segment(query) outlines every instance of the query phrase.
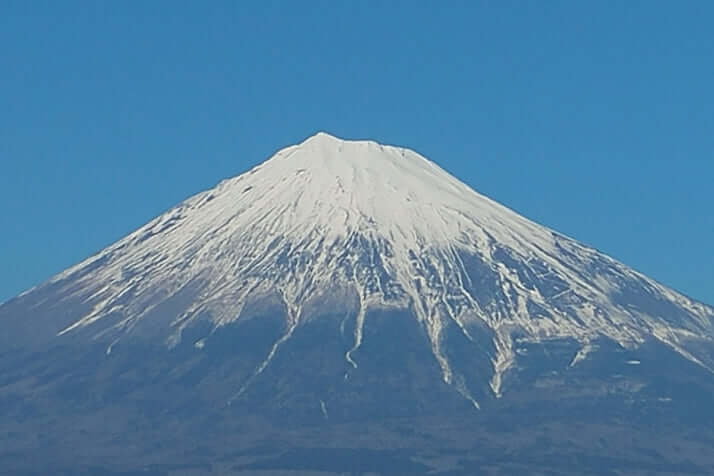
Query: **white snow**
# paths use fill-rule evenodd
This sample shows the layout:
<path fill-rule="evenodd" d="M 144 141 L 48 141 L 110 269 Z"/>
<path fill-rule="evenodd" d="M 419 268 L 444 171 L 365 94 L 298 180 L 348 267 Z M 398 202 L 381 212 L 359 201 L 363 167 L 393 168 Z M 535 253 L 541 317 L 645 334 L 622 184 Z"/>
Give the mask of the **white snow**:
<path fill-rule="evenodd" d="M 585 342 L 573 358 L 569 366 L 573 367 L 579 363 L 587 358 L 587 356 L 598 349 L 598 346 L 590 343 L 591 342 Z"/>
<path fill-rule="evenodd" d="M 469 341 L 474 324 L 493 330 L 494 353 L 491 357 L 494 371 L 490 384 L 495 395 L 500 395 L 504 377 L 515 361 L 513 331 L 533 341 L 570 337 L 584 345 L 570 365 L 587 358 L 593 337 L 604 336 L 631 348 L 650 336 L 661 340 L 691 360 L 704 365 L 681 341 L 685 337 L 711 338 L 713 310 L 664 287 L 617 262 L 529 220 L 479 194 L 416 152 L 366 141 L 345 141 L 321 132 L 299 144 L 284 149 L 251 170 L 192 197 L 96 255 L 58 275 L 51 282 L 72 281 L 72 293 L 91 304 L 91 310 L 59 334 L 99 324 L 112 312 L 124 316 L 112 329 L 128 332 L 160 303 L 194 285 L 198 294 L 167 330 L 167 341 L 177 343 L 186 325 L 206 314 L 219 327 L 239 319 L 248 299 L 277 292 L 286 306 L 286 329 L 252 376 L 260 375 L 302 321 L 305 303 L 337 287 L 357 293 L 359 301 L 351 348 L 345 350 L 345 363 L 355 369 L 369 307 L 388 306 L 411 308 L 427 332 L 444 381 L 453 385 L 456 375 L 443 347 L 443 330 L 454 323 Z M 676 323 L 618 305 L 612 298 L 625 281 L 642 283 L 662 300 L 672 303 L 689 317 Z M 492 301 L 477 295 L 478 288 L 462 257 L 473 256 L 499 281 Z M 537 282 L 556 280 L 566 287 L 548 296 L 522 280 L 522 272 L 530 273 Z M 518 270 L 496 256 L 503 249 L 518 263 Z M 593 275 L 587 268 L 599 259 L 608 269 Z M 459 392 L 479 406 L 463 388 Z M 89 267 L 103 259 L 101 266 Z"/>

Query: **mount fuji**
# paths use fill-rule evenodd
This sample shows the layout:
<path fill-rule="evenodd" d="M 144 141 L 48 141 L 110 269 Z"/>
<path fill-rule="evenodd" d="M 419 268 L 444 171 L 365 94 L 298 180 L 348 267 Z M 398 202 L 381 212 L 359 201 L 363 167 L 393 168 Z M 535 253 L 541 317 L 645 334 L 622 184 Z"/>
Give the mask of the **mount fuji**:
<path fill-rule="evenodd" d="M 97 254 L 0 306 L 0 436 L 0 469 L 16 474 L 42 474 L 47 471 L 155 474 L 284 474 L 368 473 L 401 474 L 509 474 L 540 471 L 550 474 L 642 474 L 659 470 L 676 474 L 713 472 L 714 309 L 665 286 L 590 247 L 529 220 L 477 192 L 414 151 L 367 141 L 348 141 L 320 133 L 284 150 L 252 169 L 188 199 Z"/>

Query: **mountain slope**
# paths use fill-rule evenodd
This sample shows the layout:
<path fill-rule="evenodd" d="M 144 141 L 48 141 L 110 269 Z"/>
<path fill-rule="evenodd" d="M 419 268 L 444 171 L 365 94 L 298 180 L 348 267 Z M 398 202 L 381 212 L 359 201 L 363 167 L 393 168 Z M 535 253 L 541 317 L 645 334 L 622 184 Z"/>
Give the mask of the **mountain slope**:
<path fill-rule="evenodd" d="M 665 287 L 597 251 L 532 222 L 470 189 L 433 163 L 411 151 L 367 141 L 343 141 L 322 132 L 300 144 L 282 150 L 261 165 L 206 192 L 195 195 L 118 242 L 0 308 L 5 327 L 10 309 L 29 305 L 53 318 L 41 326 L 26 317 L 25 338 L 63 339 L 80 336 L 105 342 L 107 355 L 126 339 L 144 338 L 170 348 L 180 344 L 185 330 L 207 322 L 202 335 L 191 335 L 197 350 L 209 346 L 216 330 L 250 317 L 249 309 L 273 306 L 284 321 L 283 327 L 230 400 L 241 397 L 301 326 L 336 306 L 342 308 L 339 330 L 349 343 L 343 348 L 346 379 L 360 364 L 357 356 L 365 341 L 364 325 L 371 309 L 407 309 L 426 333 L 428 347 L 439 367 L 442 380 L 478 408 L 481 382 L 473 382 L 459 369 L 466 365 L 450 352 L 444 329 L 455 327 L 489 366 L 488 384 L 494 396 L 501 396 L 505 373 L 514 366 L 520 344 L 570 339 L 580 344 L 569 365 L 577 365 L 598 349 L 597 341 L 603 338 L 632 350 L 651 338 L 660 341 L 687 359 L 712 372 L 714 365 L 710 344 L 714 335 L 714 310 Z M 22 327 L 11 339 L 22 343 Z M 45 309 L 63 309 L 63 316 Z"/>
<path fill-rule="evenodd" d="M 466 474 L 714 474 L 714 415 L 714 309 L 683 296 L 591 248 L 530 221 L 479 194 L 415 152 L 365 141 L 346 141 L 321 133 L 279 153 L 251 170 L 192 197 L 97 254 L 0 306 L 0 474 L 137 474 L 157 476 L 196 474 Z"/>

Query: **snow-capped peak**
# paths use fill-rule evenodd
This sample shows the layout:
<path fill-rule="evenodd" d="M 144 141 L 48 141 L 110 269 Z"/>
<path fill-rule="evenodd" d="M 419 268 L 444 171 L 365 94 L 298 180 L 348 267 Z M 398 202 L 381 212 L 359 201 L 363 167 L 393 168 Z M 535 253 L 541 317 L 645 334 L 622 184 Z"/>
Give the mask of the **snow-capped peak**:
<path fill-rule="evenodd" d="M 504 375 L 515 359 L 514 339 L 574 338 L 584 346 L 572 364 L 586 358 L 592 340 L 602 336 L 631 347 L 650 337 L 661 340 L 689 359 L 709 369 L 714 364 L 688 347 L 690 339 L 711 339 L 713 310 L 654 282 L 610 258 L 532 222 L 476 192 L 415 151 L 366 141 L 346 141 L 321 132 L 301 143 L 284 149 L 253 169 L 189 199 L 93 257 L 55 277 L 50 283 L 66 283 L 66 297 L 88 303 L 90 310 L 60 332 L 60 336 L 82 329 L 96 329 L 97 334 L 115 336 L 112 345 L 128 334 L 162 330 L 171 345 L 181 339 L 182 330 L 198 319 L 209 319 L 218 327 L 240 320 L 246 305 L 271 296 L 282 300 L 287 328 L 255 373 L 260 374 L 301 323 L 320 314 L 321 302 L 339 299 L 355 317 L 355 327 L 343 329 L 353 339 L 345 354 L 346 365 L 357 368 L 364 323 L 370 308 L 392 306 L 411 310 L 428 335 L 432 351 L 441 368 L 443 379 L 479 406 L 452 366 L 441 334 L 446 325 L 456 325 L 470 341 L 477 329 L 487 329 L 493 342 L 491 389 L 499 395 Z M 185 302 L 165 326 L 149 324 L 162 306 L 175 301 Z M 629 305 L 628 295 L 636 292 L 638 306 Z"/>
<path fill-rule="evenodd" d="M 346 140 L 342 139 L 324 131 L 320 131 L 309 137 L 302 143 L 313 142 L 346 142 Z M 351 142 L 356 142 L 355 140 Z"/>

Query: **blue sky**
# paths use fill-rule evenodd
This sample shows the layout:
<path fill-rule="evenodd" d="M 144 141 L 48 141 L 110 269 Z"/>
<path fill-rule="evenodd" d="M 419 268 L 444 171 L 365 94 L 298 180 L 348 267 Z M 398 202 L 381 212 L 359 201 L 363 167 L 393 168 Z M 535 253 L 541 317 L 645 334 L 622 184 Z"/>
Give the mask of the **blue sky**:
<path fill-rule="evenodd" d="M 713 2 L 636 1 L 362 2 L 45 2 L 5 1 L 0 9 L 0 302 L 110 244 L 179 201 L 267 158 L 276 150 L 323 129 L 344 138 L 367 138 L 410 147 L 431 158 L 479 191 L 529 217 L 576 238 L 697 299 L 714 304 L 714 63 Z"/>

